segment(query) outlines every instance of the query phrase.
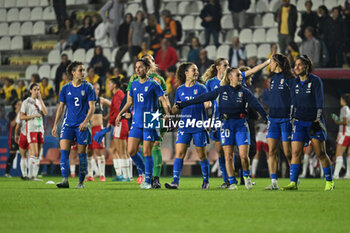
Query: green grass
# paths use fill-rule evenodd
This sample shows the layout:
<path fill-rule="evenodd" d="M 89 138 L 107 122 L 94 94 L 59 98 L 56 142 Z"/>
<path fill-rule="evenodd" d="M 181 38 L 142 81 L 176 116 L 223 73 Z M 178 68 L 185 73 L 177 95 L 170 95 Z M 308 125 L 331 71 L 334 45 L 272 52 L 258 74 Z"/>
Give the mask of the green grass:
<path fill-rule="evenodd" d="M 0 232 L 97 232 L 165 232 L 270 232 L 294 232 L 325 232 L 329 233 L 338 232 L 350 232 L 350 180 L 336 180 L 336 190 L 329 192 L 323 192 L 325 181 L 320 179 L 303 179 L 298 191 L 266 191 L 262 189 L 270 183 L 269 179 L 255 179 L 257 184 L 250 192 L 240 185 L 237 191 L 215 189 L 223 180 L 215 178 L 210 179 L 211 188 L 207 191 L 201 191 L 201 178 L 181 178 L 180 190 L 164 190 L 164 182 L 169 182 L 172 178 L 162 178 L 161 182 L 163 186 L 161 190 L 140 190 L 136 182 L 125 183 L 108 181 L 104 183 L 98 181 L 86 183 L 84 190 L 77 190 L 73 188 L 78 182 L 77 178 L 70 180 L 71 189 L 60 190 L 51 184 L 45 184 L 47 180 L 60 181 L 59 177 L 45 177 L 43 182 L 25 182 L 17 178 L 8 179 L 0 177 Z M 280 186 L 288 184 L 288 179 L 279 179 Z"/>

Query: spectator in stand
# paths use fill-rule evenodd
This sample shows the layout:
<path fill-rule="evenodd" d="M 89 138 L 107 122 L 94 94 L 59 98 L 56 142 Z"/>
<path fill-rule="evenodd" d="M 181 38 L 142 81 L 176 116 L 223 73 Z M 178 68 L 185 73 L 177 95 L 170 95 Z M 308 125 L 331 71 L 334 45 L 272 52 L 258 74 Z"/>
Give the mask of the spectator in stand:
<path fill-rule="evenodd" d="M 229 50 L 228 53 L 228 60 L 231 67 L 239 67 L 239 65 L 241 60 L 246 61 L 247 57 L 246 50 L 244 46 L 240 44 L 239 38 L 237 37 L 233 37 L 232 40 L 232 45 Z"/>
<path fill-rule="evenodd" d="M 205 49 L 201 49 L 199 54 L 200 56 L 200 61 L 196 64 L 198 68 L 199 72 L 199 76 L 202 76 L 205 72 L 214 62 L 214 61 L 208 58 L 208 54 L 206 50 Z"/>
<path fill-rule="evenodd" d="M 149 16 L 154 15 L 158 23 L 160 20 L 160 12 L 159 12 L 161 4 L 161 0 L 142 0 L 141 2 L 143 10 L 146 14 L 149 19 Z"/>
<path fill-rule="evenodd" d="M 25 85 L 24 80 L 18 80 L 17 83 L 16 94 L 17 92 L 17 97 L 19 100 L 23 100 L 25 99 L 27 94 L 27 90 Z"/>
<path fill-rule="evenodd" d="M 307 27 L 305 30 L 305 36 L 306 40 L 302 42 L 301 47 L 301 53 L 307 55 L 312 61 L 314 66 L 317 67 L 318 67 L 320 63 L 321 45 L 319 41 L 314 37 L 314 29 L 311 27 Z"/>
<path fill-rule="evenodd" d="M 62 80 L 62 74 L 66 72 L 66 69 L 67 67 L 71 62 L 68 58 L 67 54 L 63 53 L 61 56 L 61 62 L 57 68 L 55 75 L 54 85 L 55 87 L 55 92 L 58 96 L 58 94 L 60 90 L 60 84 Z"/>
<path fill-rule="evenodd" d="M 121 68 L 115 67 L 113 69 L 113 74 L 115 77 L 119 77 L 121 81 L 122 80 L 125 81 L 125 79 L 123 79 L 127 76 L 123 73 L 126 73 L 120 69 Z"/>
<path fill-rule="evenodd" d="M 94 55 L 91 60 L 89 66 L 94 68 L 95 73 L 103 79 L 105 78 L 106 73 L 110 66 L 110 62 L 108 60 L 103 54 L 103 50 L 101 46 L 96 46 L 94 50 Z M 95 82 L 91 83 L 94 84 Z"/>
<path fill-rule="evenodd" d="M 64 24 L 64 20 L 67 19 L 66 6 L 66 0 L 52 0 L 52 2 L 53 6 L 57 21 L 59 31 L 61 31 L 62 28 L 63 30 Z M 51 5 L 51 0 L 48 0 L 48 4 Z"/>
<path fill-rule="evenodd" d="M 329 54 L 329 62 L 328 66 L 331 67 L 342 67 L 343 65 L 343 55 L 344 43 L 345 31 L 344 22 L 340 14 L 340 10 L 339 7 L 334 7 L 332 10 L 330 25 L 326 34 L 325 41 Z M 347 43 L 350 43 L 348 40 Z"/>
<path fill-rule="evenodd" d="M 80 48 L 84 48 L 87 51 L 89 49 L 94 47 L 95 45 L 94 40 L 95 42 L 94 34 L 94 30 L 92 26 L 92 21 L 90 16 L 85 16 L 84 21 L 83 19 L 84 24 L 77 32 L 80 37 L 80 41 L 79 46 Z"/>
<path fill-rule="evenodd" d="M 9 78 L 5 78 L 3 90 L 0 91 L 0 95 L 2 99 L 3 98 L 6 105 L 8 105 L 12 104 L 13 101 L 17 100 L 17 93 L 15 87 L 13 86 L 14 80 Z"/>
<path fill-rule="evenodd" d="M 133 21 L 133 17 L 132 14 L 128 13 L 127 13 L 124 18 L 124 22 L 120 25 L 117 38 L 119 49 L 116 55 L 115 60 L 115 67 L 117 67 L 121 68 L 122 66 L 121 60 L 125 54 L 129 49 L 128 43 L 129 39 L 129 33 L 131 22 Z"/>
<path fill-rule="evenodd" d="M 350 41 L 350 1 L 348 0 L 346 0 L 343 7 L 344 21 L 344 23 L 346 31 L 345 41 Z M 344 50 L 345 52 L 348 65 L 349 67 L 350 65 L 350 43 L 345 43 L 345 47 Z"/>
<path fill-rule="evenodd" d="M 142 52 L 138 53 L 137 58 L 140 59 L 145 55 L 148 54 L 153 56 L 154 53 L 152 49 L 151 51 L 148 47 L 147 41 L 143 41 L 141 44 L 141 51 Z"/>
<path fill-rule="evenodd" d="M 117 43 L 118 34 L 118 30 L 121 23 L 124 17 L 124 8 L 125 8 L 123 0 L 108 0 L 105 4 L 100 10 L 100 14 L 104 22 L 108 22 L 109 24 L 109 34 L 112 41 L 112 44 L 113 48 L 114 48 L 121 45 Z M 108 13 L 108 18 L 107 15 L 107 11 Z"/>
<path fill-rule="evenodd" d="M 60 36 L 60 38 L 67 40 L 67 39 L 69 36 L 71 32 L 72 28 L 73 25 L 71 20 L 69 19 L 65 19 L 63 28 L 61 29 L 59 34 Z"/>
<path fill-rule="evenodd" d="M 329 28 L 331 25 L 331 20 L 327 7 L 323 5 L 321 5 L 318 9 L 318 13 L 319 17 L 318 18 L 318 38 L 326 42 L 325 39 L 326 39 L 326 35 L 328 32 Z"/>
<path fill-rule="evenodd" d="M 57 94 L 58 92 L 57 97 L 59 97 L 59 93 L 61 92 L 62 87 L 71 81 L 65 71 L 63 74 L 62 72 L 61 80 L 59 84 L 59 88 Z"/>
<path fill-rule="evenodd" d="M 43 77 L 40 84 L 40 91 L 42 98 L 47 105 L 48 101 L 52 101 L 54 97 L 54 91 L 51 85 L 49 84 L 48 79 L 47 77 Z"/>
<path fill-rule="evenodd" d="M 246 81 L 248 84 L 248 86 L 252 86 L 254 87 L 249 89 L 253 90 L 254 88 L 255 87 L 260 86 L 262 86 L 262 84 L 264 81 L 263 77 L 262 76 L 262 70 L 260 70 L 255 73 L 254 73 L 250 79 L 250 84 L 247 82 L 249 82 L 247 79 Z M 258 58 L 257 56 L 253 56 L 248 58 L 248 67 L 252 68 L 258 65 Z M 248 70 L 247 68 L 241 69 L 242 68 L 240 65 L 240 70 L 243 71 Z"/>
<path fill-rule="evenodd" d="M 298 36 L 303 40 L 305 40 L 306 39 L 304 33 L 304 32 L 307 27 L 311 27 L 315 30 L 317 29 L 318 17 L 316 12 L 311 10 L 313 5 L 312 1 L 309 0 L 305 2 L 305 6 L 306 10 L 302 15 L 301 23 L 300 27 L 301 27 L 298 33 Z"/>
<path fill-rule="evenodd" d="M 292 4 L 290 4 L 290 0 L 282 0 L 283 2 L 282 6 L 279 8 L 275 14 L 275 20 L 278 24 L 279 32 L 278 38 L 279 42 L 280 52 L 285 55 L 287 47 L 290 42 L 294 41 L 294 37 L 296 30 L 297 16 L 298 18 L 296 7 Z"/>
<path fill-rule="evenodd" d="M 141 11 L 137 11 L 136 16 L 136 20 L 131 23 L 129 31 L 129 36 L 128 41 L 130 57 L 131 57 L 133 62 L 136 62 L 137 58 L 137 54 L 141 51 L 141 44 L 144 39 L 145 33 L 145 28 L 146 26 L 144 22 L 144 13 Z"/>
<path fill-rule="evenodd" d="M 163 32 L 161 28 L 160 24 L 157 23 L 156 18 L 154 15 L 149 15 L 148 18 L 148 24 L 146 27 L 146 33 L 148 33 L 150 40 L 150 48 L 156 53 L 160 47 L 160 42 L 162 38 L 162 34 Z"/>
<path fill-rule="evenodd" d="M 212 34 L 214 39 L 214 43 L 217 48 L 220 44 L 219 43 L 219 34 L 221 30 L 221 25 L 222 9 L 219 1 L 217 0 L 210 0 L 208 4 L 206 4 L 200 13 L 200 18 L 201 16 L 202 21 L 201 25 L 205 28 L 205 43 L 204 47 L 208 46 L 209 45 L 210 39 L 210 35 Z"/>
<path fill-rule="evenodd" d="M 294 67 L 294 64 L 297 58 L 300 54 L 298 46 L 295 42 L 290 42 L 292 43 L 289 43 L 288 47 L 287 58 L 291 65 L 291 67 Z"/>
<path fill-rule="evenodd" d="M 187 62 L 199 63 L 198 62 L 200 61 L 200 57 L 199 55 L 201 48 L 201 46 L 198 37 L 193 37 L 191 43 L 190 50 L 187 57 Z"/>
<path fill-rule="evenodd" d="M 110 89 L 108 87 L 109 83 L 111 79 L 116 78 L 115 74 L 114 76 L 113 73 L 113 69 L 111 68 L 109 69 L 108 69 L 106 73 L 106 77 L 105 86 L 102 88 L 105 90 L 105 94 L 104 97 L 110 99 L 112 98 L 112 93 Z"/>
<path fill-rule="evenodd" d="M 246 10 L 248 10 L 250 6 L 251 2 L 250 0 L 228 0 L 228 7 L 231 12 L 234 28 L 239 30 L 246 27 Z"/>
<path fill-rule="evenodd" d="M 170 46 L 170 43 L 168 39 L 162 39 L 161 43 L 161 47 L 158 51 L 156 55 L 155 62 L 161 70 L 165 71 L 168 67 L 173 66 L 178 62 L 178 56 L 176 51 L 174 47 Z"/>
<path fill-rule="evenodd" d="M 101 17 L 97 14 L 92 17 L 93 21 L 95 21 L 94 30 L 95 45 L 98 46 L 105 47 L 109 47 L 109 38 L 107 33 L 108 31 L 108 22 L 101 21 Z"/>
<path fill-rule="evenodd" d="M 175 94 L 177 89 L 179 85 L 177 82 L 176 77 L 176 71 L 177 67 L 175 66 L 170 66 L 166 71 L 166 76 L 165 74 L 166 79 L 166 83 L 167 91 L 170 103 L 173 104 L 174 104 Z"/>
<path fill-rule="evenodd" d="M 272 56 L 273 55 L 277 53 L 278 49 L 277 44 L 271 44 L 270 47 L 270 53 L 267 58 L 270 59 Z M 270 73 L 270 68 L 268 65 L 266 68 L 266 73 L 269 77 Z"/>
<path fill-rule="evenodd" d="M 95 72 L 94 68 L 90 66 L 87 71 L 88 71 L 88 73 L 85 79 L 85 80 L 93 85 L 94 83 L 98 83 L 101 86 L 103 82 L 102 81 L 101 77 L 97 74 Z"/>
<path fill-rule="evenodd" d="M 163 19 L 164 23 L 163 34 L 163 38 L 165 38 L 169 40 L 173 46 L 176 46 L 177 42 L 177 26 L 176 22 L 172 17 L 171 13 L 169 10 L 165 9 L 166 10 L 163 10 L 161 15 Z"/>

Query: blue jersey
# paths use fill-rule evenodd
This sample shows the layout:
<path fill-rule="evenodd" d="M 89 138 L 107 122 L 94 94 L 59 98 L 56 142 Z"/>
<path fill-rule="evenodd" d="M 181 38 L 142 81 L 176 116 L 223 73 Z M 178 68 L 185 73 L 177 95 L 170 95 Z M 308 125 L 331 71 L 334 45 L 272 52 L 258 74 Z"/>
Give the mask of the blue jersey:
<path fill-rule="evenodd" d="M 73 87 L 72 81 L 62 87 L 59 98 L 59 101 L 66 104 L 66 109 L 63 124 L 65 126 L 76 127 L 80 125 L 85 119 L 88 113 L 89 109 L 89 101 L 96 101 L 96 95 L 92 85 L 86 81 L 83 81 L 81 85 L 77 87 Z"/>
<path fill-rule="evenodd" d="M 295 80 L 294 78 L 288 78 L 290 79 L 285 78 L 285 77 L 282 71 L 281 73 L 275 74 L 271 79 L 270 84 L 270 88 L 268 104 L 270 110 L 269 115 L 269 117 L 274 118 L 290 118 L 291 104 L 292 100 L 291 99 L 291 91 L 293 84 Z"/>
<path fill-rule="evenodd" d="M 296 80 L 293 86 L 292 92 L 293 116 L 296 119 L 303 121 L 309 121 L 322 120 L 322 114 L 324 106 L 323 84 L 321 79 L 317 75 L 309 74 L 307 79 L 305 82 L 301 82 L 299 76 Z"/>
<path fill-rule="evenodd" d="M 203 127 L 197 128 L 195 124 L 190 124 L 186 122 L 193 121 L 194 122 L 200 121 L 204 122 L 207 118 L 205 108 L 203 103 L 199 103 L 199 104 L 188 106 L 182 109 L 181 114 L 181 121 L 182 121 L 184 125 L 183 126 L 179 124 L 179 130 L 183 131 L 187 133 L 191 133 L 203 131 Z M 178 87 L 175 95 L 175 102 L 181 101 L 182 102 L 192 99 L 201 95 L 202 94 L 207 93 L 207 89 L 204 85 L 197 82 L 191 87 L 187 87 L 184 85 L 180 85 L 182 86 Z"/>
<path fill-rule="evenodd" d="M 216 77 L 214 77 L 210 79 L 206 82 L 206 87 L 208 91 L 209 92 L 214 90 L 219 87 L 220 87 L 220 80 Z M 219 118 L 219 116 L 217 100 L 215 99 L 216 100 L 212 100 L 213 116 L 213 118 Z"/>
<path fill-rule="evenodd" d="M 258 101 L 251 92 L 251 91 L 244 87 L 240 85 L 233 87 L 231 85 L 227 84 L 216 89 L 212 91 L 202 95 L 196 98 L 185 102 L 179 105 L 185 107 L 189 105 L 194 104 L 200 103 L 218 98 L 218 108 L 220 116 L 224 114 L 228 115 L 231 119 L 240 119 L 242 113 L 246 115 L 247 113 L 247 103 L 252 107 L 259 112 L 262 117 L 266 120 L 267 115 L 261 104 Z"/>
<path fill-rule="evenodd" d="M 139 128 L 144 128 L 144 112 L 156 112 L 158 109 L 158 98 L 164 95 L 164 92 L 161 87 L 157 82 L 150 78 L 148 78 L 146 82 L 140 84 L 140 80 L 138 79 L 132 82 L 129 94 L 133 99 L 133 107 L 134 109 L 132 126 Z"/>

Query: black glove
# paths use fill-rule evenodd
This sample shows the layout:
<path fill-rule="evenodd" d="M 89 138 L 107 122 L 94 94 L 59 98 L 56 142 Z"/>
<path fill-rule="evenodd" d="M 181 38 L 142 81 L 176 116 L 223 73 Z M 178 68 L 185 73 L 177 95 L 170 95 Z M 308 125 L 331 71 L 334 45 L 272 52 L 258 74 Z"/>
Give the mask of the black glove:
<path fill-rule="evenodd" d="M 311 136 L 315 136 L 317 132 L 321 131 L 322 129 L 322 128 L 319 121 L 315 121 L 317 122 L 313 122 L 309 130 L 309 135 Z"/>

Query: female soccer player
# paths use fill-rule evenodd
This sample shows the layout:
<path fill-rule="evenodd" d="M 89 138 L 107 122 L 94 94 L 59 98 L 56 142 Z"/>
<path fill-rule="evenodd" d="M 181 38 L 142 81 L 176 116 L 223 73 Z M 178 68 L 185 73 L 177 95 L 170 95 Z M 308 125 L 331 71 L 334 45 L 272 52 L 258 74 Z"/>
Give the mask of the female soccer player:
<path fill-rule="evenodd" d="M 223 121 L 220 134 L 221 140 L 221 144 L 225 153 L 226 167 L 228 173 L 230 185 L 228 188 L 233 190 L 237 189 L 237 182 L 234 175 L 233 156 L 233 150 L 234 144 L 238 146 L 240 156 L 243 169 L 243 174 L 245 185 L 248 190 L 252 188 L 252 182 L 250 178 L 249 163 L 248 155 L 249 151 L 250 138 L 248 126 L 246 119 L 247 112 L 246 107 L 247 103 L 261 114 L 264 120 L 266 120 L 267 114 L 261 105 L 251 92 L 246 88 L 242 86 L 242 73 L 236 68 L 228 68 L 225 73 L 220 83 L 220 87 L 212 91 L 202 95 L 194 99 L 179 103 L 178 104 L 179 109 L 190 105 L 212 100 L 218 98 L 218 108 L 220 117 Z"/>
<path fill-rule="evenodd" d="M 160 138 L 158 130 L 147 126 L 150 126 L 143 123 L 146 119 L 143 116 L 148 114 L 154 118 L 159 118 L 161 115 L 158 110 L 158 99 L 162 104 L 166 114 L 169 115 L 169 110 L 164 92 L 158 83 L 147 76 L 151 66 L 147 59 L 141 59 L 136 62 L 135 68 L 135 72 L 139 78 L 132 83 L 126 105 L 124 107 L 119 113 L 116 120 L 117 125 L 119 125 L 122 116 L 133 104 L 134 112 L 132 126 L 130 130 L 128 141 L 128 154 L 129 154 L 138 168 L 145 167 L 145 182 L 141 184 L 141 189 L 151 189 L 152 187 L 151 183 L 154 163 L 152 155 L 152 150 L 154 142 Z M 143 151 L 145 159 L 145 166 L 142 158 L 135 155 L 142 140 L 143 142 Z M 152 118 L 150 123 L 154 121 Z"/>
<path fill-rule="evenodd" d="M 99 144 L 94 140 L 92 140 L 92 144 L 88 145 L 88 168 L 87 181 L 94 181 L 93 175 L 92 160 L 97 156 L 98 170 L 99 168 L 100 181 L 103 182 L 106 180 L 105 175 L 105 147 L 103 141 Z M 111 103 L 110 101 L 100 96 L 100 87 L 99 83 L 94 83 L 94 90 L 97 97 L 95 104 L 95 110 L 93 116 L 91 117 L 92 137 L 103 128 L 103 106 L 110 107 Z"/>
<path fill-rule="evenodd" d="M 21 157 L 20 166 L 22 174 L 21 178 L 24 180 L 28 180 L 29 179 L 28 174 L 28 161 L 27 152 L 29 148 L 27 137 L 26 122 L 25 120 L 20 120 L 20 112 L 17 116 L 15 133 L 16 137 L 15 139 L 18 144 L 19 148 L 19 153 L 20 151 Z M 21 100 L 19 104 L 22 104 Z"/>
<path fill-rule="evenodd" d="M 347 95 L 342 96 L 340 100 L 341 109 L 340 112 L 340 116 L 338 117 L 333 117 L 335 123 L 339 125 L 336 153 L 336 161 L 334 175 L 334 179 L 339 179 L 339 175 L 341 168 L 343 164 L 343 155 L 347 148 L 348 149 L 347 154 L 347 169 L 346 174 L 344 178 L 350 179 L 350 109 L 345 100 L 345 98 L 349 98 L 347 99 L 350 100 L 350 94 L 345 94 Z"/>
<path fill-rule="evenodd" d="M 208 137 L 206 129 L 202 126 L 197 128 L 195 124 L 193 126 L 186 124 L 189 122 L 195 120 L 195 122 L 199 121 L 204 122 L 207 118 L 204 104 L 202 103 L 187 107 L 181 110 L 181 121 L 184 123 L 182 127 L 179 123 L 176 145 L 176 153 L 173 170 L 173 179 L 172 183 L 165 183 L 165 187 L 169 189 L 178 189 L 183 164 L 183 160 L 186 154 L 188 146 L 190 145 L 192 139 L 199 157 L 203 178 L 202 189 L 209 189 L 209 162 L 206 151 L 206 146 L 208 143 Z M 197 82 L 199 74 L 197 66 L 191 62 L 181 63 L 176 72 L 176 77 L 180 85 L 177 90 L 175 96 L 175 102 L 181 101 L 181 102 L 192 99 L 208 92 L 205 86 Z M 176 103 L 172 109 L 172 114 L 177 114 L 178 110 Z M 209 107 L 210 101 L 205 104 Z"/>
<path fill-rule="evenodd" d="M 78 145 L 77 147 L 79 159 L 79 182 L 76 188 L 84 188 L 84 181 L 87 171 L 87 145 L 91 143 L 92 139 L 90 121 L 95 109 L 96 95 L 92 85 L 84 80 L 85 69 L 81 62 L 73 61 L 67 68 L 67 74 L 71 77 L 72 81 L 65 85 L 60 92 L 59 101 L 60 101 L 56 116 L 52 130 L 52 135 L 57 138 L 57 124 L 63 112 L 64 107 L 66 106 L 66 110 L 60 135 L 61 159 L 60 163 L 63 181 L 57 184 L 57 188 L 69 188 L 68 176 L 69 174 L 69 155 L 72 144 L 76 141 Z"/>
<path fill-rule="evenodd" d="M 48 111 L 41 97 L 39 84 L 33 83 L 30 87 L 30 92 L 31 96 L 24 100 L 21 107 L 21 111 L 20 120 L 25 120 L 27 129 L 27 138 L 29 146 L 29 178 L 35 181 L 42 181 L 37 178 L 40 162 L 40 157 L 39 159 L 41 149 L 44 142 L 44 136 L 43 115 L 47 115 Z"/>
<path fill-rule="evenodd" d="M 267 141 L 269 149 L 268 164 L 271 181 L 271 184 L 264 189 L 267 190 L 279 190 L 277 179 L 277 155 L 281 139 L 283 150 L 289 164 L 291 159 L 291 133 L 292 127 L 290 122 L 291 100 L 291 88 L 295 79 L 291 71 L 291 68 L 288 60 L 286 56 L 281 54 L 275 54 L 271 56 L 271 61 L 269 66 L 270 70 L 274 74 L 271 79 L 270 84 L 270 94 L 268 104 L 270 109 L 269 114 L 268 128 Z"/>
<path fill-rule="evenodd" d="M 335 186 L 332 177 L 332 169 L 331 162 L 326 152 L 326 147 L 325 143 L 326 137 L 326 130 L 324 126 L 323 111 L 324 104 L 323 87 L 323 83 L 319 77 L 311 74 L 313 67 L 312 62 L 308 56 L 302 55 L 296 59 L 294 70 L 296 75 L 298 76 L 292 87 L 292 94 L 293 116 L 294 120 L 293 124 L 292 143 L 292 158 L 290 168 L 290 184 L 282 188 L 282 190 L 298 190 L 297 182 L 301 161 L 301 157 L 304 143 L 308 143 L 311 138 L 314 151 L 321 162 L 326 180 L 325 190 L 328 191 L 333 190 Z"/>

